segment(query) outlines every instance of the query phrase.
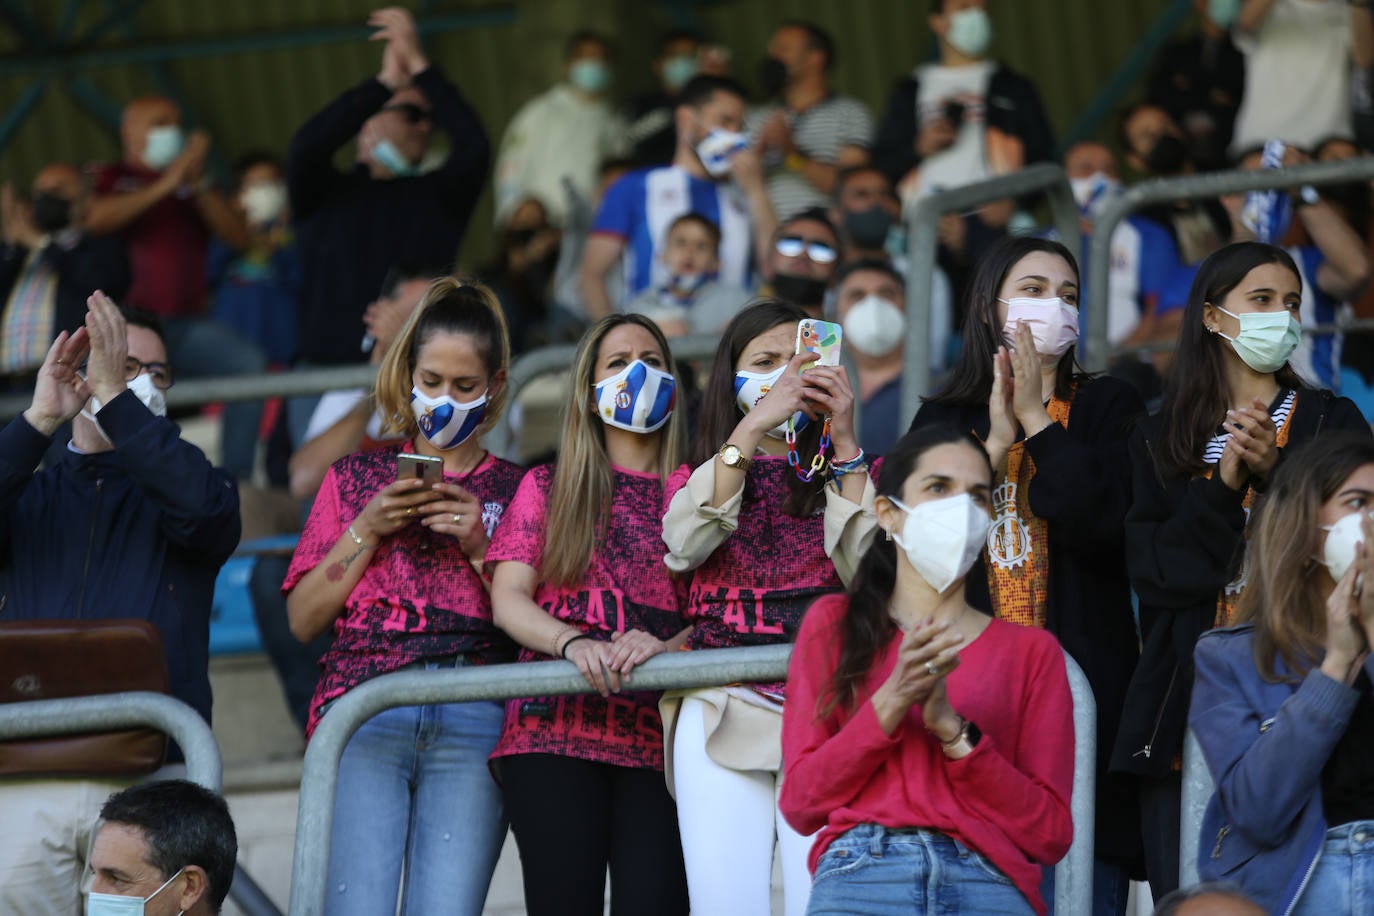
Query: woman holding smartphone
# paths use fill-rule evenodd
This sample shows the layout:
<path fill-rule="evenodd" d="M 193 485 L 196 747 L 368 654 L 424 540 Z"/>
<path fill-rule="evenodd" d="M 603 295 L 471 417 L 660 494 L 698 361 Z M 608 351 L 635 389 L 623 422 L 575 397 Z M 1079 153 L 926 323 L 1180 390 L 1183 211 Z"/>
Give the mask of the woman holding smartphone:
<path fill-rule="evenodd" d="M 1084 670 L 1097 702 L 1099 738 L 1094 885 L 1096 912 L 1124 913 L 1130 868 L 1139 858 L 1137 803 L 1128 780 L 1107 775 L 1107 766 L 1125 692 L 1138 653 L 1121 530 L 1130 499 L 1129 433 L 1144 406 L 1132 387 L 1114 378 L 1088 376 L 1075 363 L 1080 278 L 1072 253 L 1056 242 L 1019 236 L 998 242 L 978 263 L 969 284 L 962 356 L 945 388 L 923 405 L 910 428 L 947 423 L 972 432 L 985 443 L 995 470 L 991 527 L 986 549 L 969 574 L 968 597 L 974 608 L 1011 622 L 1050 630 Z"/>
<path fill-rule="evenodd" d="M 800 371 L 816 354 L 794 355 L 814 324 L 799 307 L 780 300 L 763 300 L 744 309 L 726 327 L 706 385 L 693 459 L 668 478 L 670 504 L 662 525 L 669 569 L 692 576 L 685 616 L 692 626 L 687 649 L 773 644 L 793 640 L 807 608 L 816 597 L 839 590 L 858 560 L 849 543 L 836 543 L 867 489 L 870 509 L 873 500 L 864 455 L 853 434 L 853 396 L 843 367 L 819 365 Z M 811 839 L 793 831 L 779 815 L 776 801 L 781 779 L 781 732 L 784 683 L 700 689 L 670 694 L 663 703 L 671 784 L 675 792 L 693 914 L 768 913 L 775 843 L 780 846 L 786 914 L 804 913 L 810 882 L 806 861 Z M 831 447 L 827 469 L 803 481 L 828 424 Z M 789 464 L 786 428 L 803 426 L 797 442 L 798 466 Z"/>
<path fill-rule="evenodd" d="M 370 678 L 397 670 L 448 668 L 508 661 L 513 647 L 494 625 L 483 564 L 488 542 L 519 482 L 521 469 L 486 452 L 479 437 L 505 409 L 509 341 L 502 312 L 493 294 L 484 287 L 442 277 L 431 285 L 378 368 L 377 405 L 391 430 L 408 437 L 404 443 L 347 456 L 327 471 L 284 582 L 291 631 L 304 642 L 332 626 L 335 636 L 310 708 L 308 735 L 337 697 Z M 369 719 L 352 737 L 341 760 L 330 850 L 328 911 L 332 914 L 372 914 L 394 911 L 400 889 L 402 913 L 481 912 L 506 828 L 501 799 L 485 763 L 499 735 L 503 708 L 494 701 L 394 708 Z M 413 466 L 398 478 L 398 463 L 410 454 L 440 459 L 443 478 L 434 483 L 414 476 Z"/>
<path fill-rule="evenodd" d="M 1369 426 L 1353 402 L 1305 384 L 1287 363 L 1301 337 L 1302 277 L 1285 250 L 1259 242 L 1241 242 L 1223 247 L 1201 263 L 1190 291 L 1177 350 L 1160 412 L 1141 423 L 1131 443 L 1133 501 L 1126 522 L 1126 555 L 1132 584 L 1139 599 L 1143 651 L 1128 692 L 1111 766 L 1135 775 L 1140 786 L 1147 873 L 1156 899 L 1177 887 L 1182 748 L 1193 681 L 1192 651 L 1201 633 L 1230 621 L 1255 567 L 1245 556 L 1248 516 L 1288 447 L 1343 428 L 1369 434 Z"/>
<path fill-rule="evenodd" d="M 993 472 L 980 442 L 968 431 L 936 424 L 908 433 L 885 458 L 875 506 L 884 538 L 875 540 L 858 567 L 849 594 L 822 596 L 804 618 L 791 661 L 782 735 L 786 770 L 779 804 L 798 833 L 819 832 L 809 858 L 815 875 L 808 914 L 1045 914 L 1040 873 L 1063 857 L 1070 844 L 1074 741 L 1072 703 L 1062 650 L 1052 635 L 987 617 L 967 600 L 966 577 L 988 534 Z"/>
<path fill-rule="evenodd" d="M 534 916 L 602 914 L 607 867 L 610 871 L 612 911 L 619 913 L 686 914 L 688 907 L 676 813 L 663 781 L 663 738 L 657 693 L 629 690 L 633 668 L 654 655 L 679 646 L 684 638 L 678 585 L 662 562 L 663 479 L 681 463 L 683 430 L 675 405 L 676 373 L 668 345 L 656 325 L 635 313 L 603 318 L 582 336 L 572 371 L 557 465 L 536 467 L 526 475 L 486 556 L 492 569 L 495 622 L 522 645 L 521 662 L 564 658 L 575 663 L 596 694 L 510 700 L 492 766 L 500 781 L 521 858 L 527 911 Z"/>
<path fill-rule="evenodd" d="M 1374 517 L 1374 439 L 1347 432 L 1299 447 L 1274 472 L 1264 500 L 1251 525 L 1252 580 L 1239 601 L 1236 626 L 1205 633 L 1196 646 L 1196 683 L 1189 717 L 1217 786 L 1205 814 L 1199 849 L 1199 869 L 1203 879 L 1234 881 L 1269 912 L 1311 916 L 1349 916 L 1369 912 L 1370 869 L 1374 859 L 1374 804 L 1369 757 L 1374 744 L 1374 659 Z"/>

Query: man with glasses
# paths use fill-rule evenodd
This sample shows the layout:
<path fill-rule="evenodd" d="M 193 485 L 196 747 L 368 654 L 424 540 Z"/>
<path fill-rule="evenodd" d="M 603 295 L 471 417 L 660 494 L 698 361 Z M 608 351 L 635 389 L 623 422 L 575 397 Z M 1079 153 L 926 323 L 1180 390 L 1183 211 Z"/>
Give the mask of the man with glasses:
<path fill-rule="evenodd" d="M 821 319 L 826 296 L 839 266 L 842 251 L 838 233 L 824 209 L 818 207 L 805 210 L 778 226 L 765 266 L 765 273 L 771 294 L 799 305 L 813 317 Z"/>
<path fill-rule="evenodd" d="M 157 319 L 143 313 L 124 313 L 102 293 L 90 296 L 85 321 L 72 335 L 63 330 L 46 353 L 29 408 L 0 432 L 0 620 L 138 618 L 156 625 L 162 638 L 170 693 L 210 721 L 208 628 L 215 578 L 240 538 L 239 499 L 233 479 L 210 463 L 165 417 L 165 392 L 174 379 Z M 84 847 L 75 838 L 85 832 L 111 785 L 79 778 L 6 778 L 0 788 L 0 913 L 76 913 Z M 59 461 L 35 471 L 57 428 L 72 420 L 72 437 Z"/>

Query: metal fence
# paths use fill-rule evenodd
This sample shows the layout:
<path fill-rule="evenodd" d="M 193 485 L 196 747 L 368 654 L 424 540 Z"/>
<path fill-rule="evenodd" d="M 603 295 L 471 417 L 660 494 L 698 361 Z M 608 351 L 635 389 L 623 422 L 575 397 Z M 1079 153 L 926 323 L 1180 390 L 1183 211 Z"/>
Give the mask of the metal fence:
<path fill-rule="evenodd" d="M 342 695 L 319 724 L 306 751 L 302 774 L 289 912 L 294 916 L 314 916 L 325 911 L 325 885 L 339 764 L 348 741 L 362 724 L 380 712 L 400 706 L 588 693 L 588 686 L 573 664 L 553 661 L 472 668 L 398 672 L 369 681 Z M 1089 685 L 1077 664 L 1065 655 L 1073 698 L 1076 740 L 1073 802 L 1074 844 L 1056 871 L 1056 913 L 1062 916 L 1088 916 L 1091 911 L 1096 729 L 1095 707 Z M 791 645 L 778 645 L 663 654 L 635 670 L 635 690 L 662 690 L 747 682 L 773 681 L 785 678 Z"/>
<path fill-rule="evenodd" d="M 1096 371 L 1106 369 L 1110 347 L 1108 339 L 1108 314 L 1110 287 L 1111 240 L 1117 226 L 1133 213 L 1147 206 L 1185 200 L 1197 200 L 1244 193 L 1254 190 L 1282 190 L 1309 186 L 1319 187 L 1350 182 L 1368 182 L 1374 179 L 1374 156 L 1357 159 L 1310 164 L 1281 169 L 1225 171 L 1150 180 L 1131 186 L 1107 203 L 1094 222 L 1087 272 L 1088 337 L 1085 343 L 1083 363 L 1088 368 Z"/>
<path fill-rule="evenodd" d="M 1216 788 L 1200 746 L 1191 728 L 1186 732 L 1183 759 L 1181 809 L 1180 860 L 1180 887 L 1187 887 L 1199 882 L 1199 860 L 1200 838 L 1204 814 Z"/>
<path fill-rule="evenodd" d="M 0 741 L 54 736 L 140 727 L 154 727 L 167 734 L 183 751 L 189 780 L 219 793 L 222 782 L 222 761 L 218 745 L 208 724 L 191 707 L 168 695 L 152 692 L 126 692 L 93 696 L 0 704 Z M 280 911 L 250 876 L 236 863 L 234 878 L 229 891 L 230 897 L 248 916 L 281 916 Z"/>
<path fill-rule="evenodd" d="M 928 388 L 931 362 L 930 333 L 934 275 L 937 267 L 938 221 L 948 213 L 963 212 L 994 201 L 1040 193 L 1047 194 L 1054 226 L 1061 241 L 1073 252 L 1080 246 L 1079 212 L 1063 169 L 1057 165 L 1043 162 L 1009 174 L 954 189 L 933 193 L 919 200 L 908 223 L 908 279 L 906 295 L 907 332 L 904 347 L 900 419 L 914 417 Z"/>

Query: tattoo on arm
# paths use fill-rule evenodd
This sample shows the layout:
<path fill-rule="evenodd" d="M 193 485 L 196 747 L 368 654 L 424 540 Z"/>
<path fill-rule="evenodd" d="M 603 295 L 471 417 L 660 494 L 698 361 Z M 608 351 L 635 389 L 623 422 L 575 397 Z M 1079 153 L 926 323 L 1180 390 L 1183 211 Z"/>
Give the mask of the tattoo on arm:
<path fill-rule="evenodd" d="M 342 579 L 349 566 L 363 553 L 368 549 L 370 545 L 360 546 L 348 557 L 329 566 L 326 571 L 326 575 L 329 581 L 336 582 Z"/>

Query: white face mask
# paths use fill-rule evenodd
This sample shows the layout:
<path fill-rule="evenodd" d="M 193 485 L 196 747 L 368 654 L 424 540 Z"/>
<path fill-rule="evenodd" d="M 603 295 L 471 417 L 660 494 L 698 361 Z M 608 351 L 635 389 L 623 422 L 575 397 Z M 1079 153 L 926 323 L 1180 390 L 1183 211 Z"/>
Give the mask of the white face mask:
<path fill-rule="evenodd" d="M 721 178 L 729 174 L 732 160 L 735 154 L 746 148 L 748 144 L 748 138 L 743 134 L 717 128 L 712 130 L 697 144 L 696 152 L 706 171 L 714 178 Z"/>
<path fill-rule="evenodd" d="M 283 182 L 273 182 L 251 185 L 240 194 L 240 201 L 245 211 L 248 221 L 253 225 L 264 225 L 276 221 L 284 211 L 287 203 L 287 189 Z"/>
<path fill-rule="evenodd" d="M 1322 529 L 1327 532 L 1322 559 L 1333 580 L 1339 582 L 1356 559 L 1356 548 L 1363 540 L 1362 526 L 1363 514 L 1356 512 L 1344 517 L 1333 525 Z"/>
<path fill-rule="evenodd" d="M 1070 179 L 1069 183 L 1075 200 L 1081 212 L 1086 216 L 1094 218 L 1119 191 L 1121 186 L 1119 181 L 1100 171 L 1082 178 Z"/>
<path fill-rule="evenodd" d="M 126 386 L 155 416 L 165 417 L 167 413 L 165 393 L 154 385 L 151 375 L 147 373 L 140 373 Z M 103 429 L 95 416 L 104 405 L 92 394 L 90 407 L 82 410 L 80 414 L 91 421 L 99 435 L 108 443 L 113 445 L 112 441 Z"/>
<path fill-rule="evenodd" d="M 893 533 L 894 540 L 903 550 L 910 564 L 933 589 L 942 594 L 964 577 L 982 551 L 987 539 L 990 519 L 986 509 L 976 504 L 968 493 L 962 493 L 955 496 L 924 502 L 913 508 L 908 507 L 891 495 L 886 498 L 907 515 L 900 534 Z"/>
<path fill-rule="evenodd" d="M 905 333 L 905 315 L 898 306 L 886 299 L 875 294 L 870 294 L 851 307 L 842 322 L 845 340 L 861 353 L 875 357 L 890 354 L 902 344 Z"/>
<path fill-rule="evenodd" d="M 737 404 L 745 413 L 751 411 L 768 393 L 777 383 L 786 369 L 785 365 L 770 373 L 735 372 L 734 382 Z M 766 432 L 767 436 L 777 439 L 785 439 L 787 424 L 785 420 Z M 793 416 L 792 420 L 795 431 L 800 432 L 809 421 L 805 413 L 798 411 Z"/>
<path fill-rule="evenodd" d="M 180 127 L 175 125 L 152 127 L 148 132 L 142 158 L 144 163 L 152 170 L 161 171 L 171 164 L 182 152 L 185 142 L 184 134 Z"/>
<path fill-rule="evenodd" d="M 183 870 L 179 870 L 146 898 L 92 892 L 88 895 L 86 907 L 86 916 L 144 916 L 146 903 L 156 896 L 181 874 Z M 177 916 L 181 916 L 181 910 Z"/>

